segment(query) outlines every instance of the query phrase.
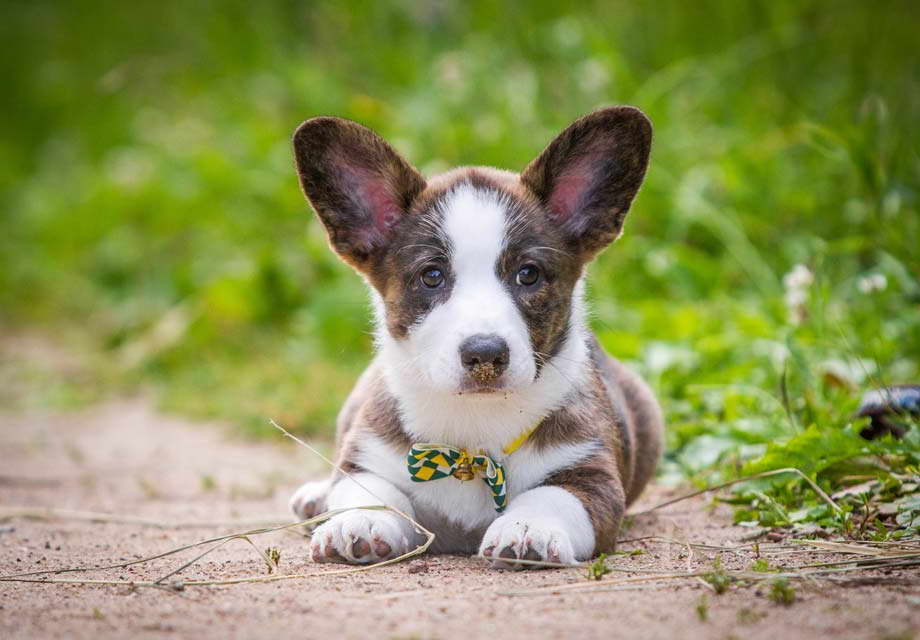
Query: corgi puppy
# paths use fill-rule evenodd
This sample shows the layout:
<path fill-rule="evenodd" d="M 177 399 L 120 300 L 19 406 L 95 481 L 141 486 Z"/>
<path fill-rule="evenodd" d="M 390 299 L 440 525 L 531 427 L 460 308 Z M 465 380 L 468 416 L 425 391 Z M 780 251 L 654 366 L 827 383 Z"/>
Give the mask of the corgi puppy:
<path fill-rule="evenodd" d="M 484 167 L 462 167 L 427 180 L 378 135 L 358 123 L 330 116 L 306 120 L 294 133 L 293 148 L 302 189 L 326 229 L 331 248 L 368 282 L 376 319 L 376 355 L 345 403 L 337 422 L 337 469 L 327 481 L 305 483 L 293 496 L 290 506 L 301 520 L 327 510 L 385 504 L 397 508 L 436 534 L 431 551 L 483 555 L 497 568 L 521 568 L 513 559 L 571 563 L 614 548 L 623 513 L 653 475 L 662 448 L 663 419 L 649 386 L 603 350 L 587 325 L 584 292 L 585 267 L 622 232 L 624 219 L 647 169 L 652 133 L 650 121 L 636 107 L 620 106 L 595 111 L 567 127 L 520 174 Z M 336 515 L 313 530 L 309 552 L 315 562 L 373 563 L 400 555 L 422 543 L 420 533 L 402 517 L 388 510 L 352 510 Z"/>

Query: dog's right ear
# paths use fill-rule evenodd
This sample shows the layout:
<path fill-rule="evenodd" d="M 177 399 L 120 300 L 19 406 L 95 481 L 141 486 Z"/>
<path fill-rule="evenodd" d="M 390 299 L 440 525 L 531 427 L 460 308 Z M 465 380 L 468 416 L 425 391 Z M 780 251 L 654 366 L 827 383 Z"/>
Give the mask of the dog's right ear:
<path fill-rule="evenodd" d="M 391 230 L 407 213 L 413 201 L 426 186 L 423 177 L 388 144 L 370 129 L 351 121 L 332 117 L 319 117 L 303 122 L 293 135 L 294 156 L 302 189 L 326 228 L 331 246 L 342 259 L 363 272 L 373 257 L 387 245 Z"/>

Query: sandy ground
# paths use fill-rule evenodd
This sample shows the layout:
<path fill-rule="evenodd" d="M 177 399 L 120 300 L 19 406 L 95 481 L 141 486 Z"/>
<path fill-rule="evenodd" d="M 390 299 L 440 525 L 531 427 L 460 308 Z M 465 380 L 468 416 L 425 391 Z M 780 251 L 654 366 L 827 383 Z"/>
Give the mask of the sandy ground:
<path fill-rule="evenodd" d="M 783 638 L 913 638 L 920 628 L 920 587 L 798 585 L 795 603 L 787 607 L 770 602 L 762 588 L 734 588 L 718 596 L 696 581 L 647 585 L 640 589 L 513 596 L 508 593 L 543 586 L 587 582 L 581 569 L 493 572 L 470 557 L 429 556 L 357 574 L 258 584 L 187 588 L 180 592 L 165 589 L 0 582 L 0 637 L 213 637 L 474 638 Z M 208 521 L 218 524 L 188 528 L 160 528 L 139 524 L 0 516 L 0 574 L 116 562 L 153 554 L 190 542 L 244 528 L 220 522 L 268 518 L 287 521 L 286 499 L 301 480 L 322 474 L 322 463 L 286 441 L 253 443 L 232 439 L 222 426 L 194 424 L 155 413 L 144 400 L 126 400 L 72 413 L 0 413 L 0 505 L 52 507 L 142 517 L 168 524 Z M 681 540 L 722 545 L 742 538 L 751 531 L 730 525 L 730 511 L 701 498 L 683 502 L 655 515 L 639 517 L 625 537 L 662 535 Z M 623 550 L 640 549 L 642 554 L 615 557 L 611 565 L 625 569 L 682 570 L 711 567 L 714 555 L 648 541 L 620 545 Z M 237 539 L 180 574 L 185 579 L 265 575 L 265 564 L 246 543 Z M 291 531 L 255 537 L 257 546 L 280 548 L 282 573 L 327 571 L 336 567 L 310 563 L 302 534 Z M 125 569 L 60 576 L 134 580 L 154 580 L 192 557 L 188 553 Z M 800 553 L 770 558 L 776 564 L 821 560 L 820 554 Z M 751 556 L 722 555 L 726 568 L 748 568 Z M 642 501 L 651 505 L 671 494 L 654 486 Z M 697 611 L 705 600 L 706 620 Z M 915 574 L 893 572 L 892 579 Z"/>

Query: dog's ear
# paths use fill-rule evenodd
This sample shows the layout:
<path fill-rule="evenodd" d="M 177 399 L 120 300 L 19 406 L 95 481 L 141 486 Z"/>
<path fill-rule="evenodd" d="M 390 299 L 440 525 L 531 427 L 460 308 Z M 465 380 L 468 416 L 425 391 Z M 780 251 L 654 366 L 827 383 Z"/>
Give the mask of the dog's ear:
<path fill-rule="evenodd" d="M 330 117 L 319 117 L 303 122 L 293 135 L 294 155 L 302 189 L 326 228 L 331 246 L 345 261 L 360 270 L 366 269 L 370 260 L 386 247 L 391 230 L 408 212 L 412 202 L 425 187 L 425 182 L 421 175 L 388 144 L 370 129 L 351 121 Z"/>
<path fill-rule="evenodd" d="M 620 235 L 627 211 L 642 182 L 648 162 L 652 133 L 651 123 L 641 111 L 633 107 L 619 106 L 599 110 L 576 121 L 555 138 L 538 157 L 527 166 L 521 175 L 521 180 L 540 200 L 555 224 L 559 225 L 573 249 L 586 261 Z"/>

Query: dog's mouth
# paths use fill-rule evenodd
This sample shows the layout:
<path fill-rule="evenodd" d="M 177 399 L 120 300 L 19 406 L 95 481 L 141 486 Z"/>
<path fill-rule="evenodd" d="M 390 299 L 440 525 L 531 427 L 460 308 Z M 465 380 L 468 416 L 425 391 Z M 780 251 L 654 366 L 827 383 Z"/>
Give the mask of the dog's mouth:
<path fill-rule="evenodd" d="M 457 392 L 457 395 L 490 395 L 507 391 L 504 380 L 498 379 L 484 381 L 474 379 L 469 377 L 462 382 L 460 387 Z"/>
<path fill-rule="evenodd" d="M 466 387 L 458 391 L 456 395 L 492 395 L 500 392 L 502 389 L 494 387 Z"/>

